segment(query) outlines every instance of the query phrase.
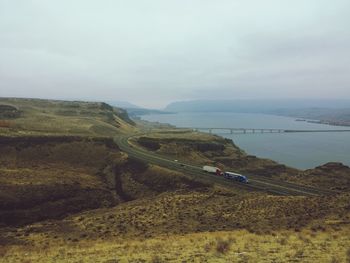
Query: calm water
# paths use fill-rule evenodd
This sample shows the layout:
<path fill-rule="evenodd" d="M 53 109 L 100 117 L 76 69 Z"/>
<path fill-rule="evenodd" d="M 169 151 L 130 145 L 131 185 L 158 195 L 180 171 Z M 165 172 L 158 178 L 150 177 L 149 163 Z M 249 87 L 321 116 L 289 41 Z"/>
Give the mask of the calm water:
<path fill-rule="evenodd" d="M 291 133 L 271 134 L 267 133 L 263 134 L 258 133 L 254 134 L 234 134 L 220 133 L 219 131 L 214 133 L 231 139 L 241 148 L 251 155 L 272 159 L 284 164 L 294 167 L 302 169 L 312 168 L 330 161 L 335 161 L 350 165 L 350 132 L 338 133 Z M 180 113 L 176 114 L 156 114 L 143 116 L 142 118 L 149 121 L 158 121 L 164 123 L 169 123 L 181 127 L 206 127 L 239 128 L 265 128 L 288 129 L 350 129 L 350 127 L 337 127 L 326 125 L 303 122 L 298 122 L 293 118 L 283 117 L 270 115 L 258 114 L 224 113 Z"/>

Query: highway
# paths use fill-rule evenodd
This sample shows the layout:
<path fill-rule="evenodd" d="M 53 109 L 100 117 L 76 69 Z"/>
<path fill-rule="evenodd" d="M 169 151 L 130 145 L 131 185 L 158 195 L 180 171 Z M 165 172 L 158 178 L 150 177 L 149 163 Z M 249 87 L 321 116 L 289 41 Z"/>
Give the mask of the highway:
<path fill-rule="evenodd" d="M 297 196 L 315 196 L 336 194 L 337 192 L 330 190 L 311 187 L 277 180 L 263 176 L 251 175 L 247 175 L 249 182 L 248 184 L 241 183 L 229 180 L 215 175 L 209 174 L 203 171 L 201 166 L 180 162 L 176 161 L 165 156 L 153 153 L 134 146 L 129 144 L 129 139 L 137 135 L 124 136 L 120 135 L 121 136 L 115 137 L 115 141 L 121 150 L 127 153 L 129 156 L 151 164 L 153 164 L 173 170 L 181 172 L 195 179 L 210 183 L 216 183 L 225 186 L 229 186 L 238 187 L 249 190 L 266 192 L 274 195 Z"/>

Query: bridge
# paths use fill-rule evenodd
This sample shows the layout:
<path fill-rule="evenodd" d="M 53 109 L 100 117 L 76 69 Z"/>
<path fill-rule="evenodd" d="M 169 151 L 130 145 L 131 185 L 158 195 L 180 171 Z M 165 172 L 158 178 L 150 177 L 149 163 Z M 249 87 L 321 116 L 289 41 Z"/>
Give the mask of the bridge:
<path fill-rule="evenodd" d="M 328 132 L 350 132 L 350 129 L 320 129 L 306 130 L 290 129 L 262 128 L 231 128 L 209 127 L 180 127 L 183 129 L 190 129 L 194 131 L 199 131 L 212 133 L 216 131 L 222 133 L 226 132 L 232 134 L 238 134 L 257 133 L 305 133 Z"/>

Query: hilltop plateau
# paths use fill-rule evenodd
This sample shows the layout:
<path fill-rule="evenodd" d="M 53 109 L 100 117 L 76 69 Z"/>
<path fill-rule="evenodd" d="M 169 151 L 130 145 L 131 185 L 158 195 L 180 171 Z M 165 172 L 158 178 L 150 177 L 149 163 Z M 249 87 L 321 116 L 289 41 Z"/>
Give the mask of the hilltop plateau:
<path fill-rule="evenodd" d="M 32 99 L 4 98 L 0 98 L 0 120 L 7 125 L 1 125 L 0 134 L 9 135 L 36 135 L 41 134 L 64 135 L 78 135 L 101 136 L 112 136 L 116 134 L 132 130 L 134 123 L 129 118 L 125 110 L 111 106 L 105 103 L 101 102 L 66 101 L 54 100 Z"/>

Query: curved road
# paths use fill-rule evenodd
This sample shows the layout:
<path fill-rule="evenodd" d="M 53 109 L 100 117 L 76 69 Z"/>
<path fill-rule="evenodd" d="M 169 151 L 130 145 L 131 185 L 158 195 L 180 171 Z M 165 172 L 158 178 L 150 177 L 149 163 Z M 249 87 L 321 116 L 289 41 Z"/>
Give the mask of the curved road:
<path fill-rule="evenodd" d="M 202 167 L 197 165 L 182 163 L 161 155 L 135 147 L 129 144 L 129 139 L 140 134 L 128 136 L 119 136 L 114 139 L 122 151 L 126 152 L 129 156 L 146 162 L 184 173 L 196 179 L 203 181 L 220 184 L 226 186 L 230 185 L 251 190 L 267 192 L 271 194 L 280 195 L 307 196 L 312 196 L 336 194 L 337 192 L 329 190 L 317 188 L 280 181 L 262 176 L 250 175 L 248 176 L 249 182 L 248 184 L 240 183 L 226 179 L 225 178 L 203 172 Z"/>

